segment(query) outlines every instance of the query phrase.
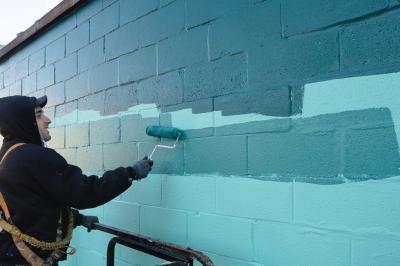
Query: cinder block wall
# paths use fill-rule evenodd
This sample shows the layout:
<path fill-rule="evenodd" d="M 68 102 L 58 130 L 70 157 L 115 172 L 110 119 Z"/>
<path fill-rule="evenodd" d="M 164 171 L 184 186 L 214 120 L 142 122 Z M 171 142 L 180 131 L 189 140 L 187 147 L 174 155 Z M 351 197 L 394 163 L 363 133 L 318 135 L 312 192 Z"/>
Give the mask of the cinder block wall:
<path fill-rule="evenodd" d="M 55 149 L 71 163 L 79 165 L 89 174 L 98 174 L 121 165 L 127 166 L 149 153 L 155 144 L 172 141 L 146 136 L 146 125 L 171 125 L 183 129 L 186 135 L 175 150 L 159 150 L 154 157 L 155 163 L 152 173 L 148 178 L 134 184 L 128 191 L 104 206 L 83 212 L 100 216 L 100 222 L 205 252 L 219 265 L 259 266 L 264 265 L 352 265 L 400 265 L 400 191 L 399 172 L 400 162 L 398 142 L 400 138 L 400 0 L 315 0 L 309 1 L 263 0 L 93 0 L 31 42 L 24 48 L 0 64 L 0 95 L 49 95 L 47 111 L 53 120 L 51 147 Z M 62 265 L 105 265 L 105 251 L 109 235 L 76 229 L 73 243 L 79 251 Z M 161 261 L 124 248 L 117 248 L 118 265 L 151 265 Z"/>

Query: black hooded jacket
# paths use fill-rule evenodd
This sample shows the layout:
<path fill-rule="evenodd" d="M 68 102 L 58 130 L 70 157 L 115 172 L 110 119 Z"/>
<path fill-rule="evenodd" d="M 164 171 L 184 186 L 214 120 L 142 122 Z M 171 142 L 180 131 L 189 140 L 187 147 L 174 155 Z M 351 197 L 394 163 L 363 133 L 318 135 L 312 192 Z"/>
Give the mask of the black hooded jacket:
<path fill-rule="evenodd" d="M 135 174 L 131 167 L 121 167 L 114 170 L 105 172 L 102 177 L 84 175 L 79 167 L 68 164 L 65 159 L 54 150 L 43 147 L 36 122 L 34 110 L 37 104 L 36 97 L 12 96 L 10 97 L 0 98 L 0 132 L 5 137 L 0 152 L 0 159 L 2 159 L 6 151 L 15 143 L 26 143 L 9 153 L 0 166 L 0 191 L 4 197 L 11 215 L 12 222 L 24 233 L 43 241 L 51 242 L 56 241 L 56 237 L 59 218 L 62 212 L 64 224 L 63 234 L 66 234 L 66 206 L 78 209 L 92 208 L 106 203 L 124 191 L 131 185 L 131 181 Z M 0 264 L 27 264 L 20 254 L 8 233 L 1 231 L 0 236 Z M 51 252 L 31 247 L 34 252 L 45 259 Z M 76 226 L 80 224 L 80 215 L 76 210 L 74 213 Z"/>

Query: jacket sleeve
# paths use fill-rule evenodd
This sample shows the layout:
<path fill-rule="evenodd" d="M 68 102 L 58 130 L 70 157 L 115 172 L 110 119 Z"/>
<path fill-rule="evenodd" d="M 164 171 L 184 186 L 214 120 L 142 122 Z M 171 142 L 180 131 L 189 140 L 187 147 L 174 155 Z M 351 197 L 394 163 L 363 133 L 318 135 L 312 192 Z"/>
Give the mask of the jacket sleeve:
<path fill-rule="evenodd" d="M 79 213 L 79 211 L 75 209 L 72 209 L 72 213 L 74 218 L 74 222 L 73 227 L 76 228 L 78 226 L 82 225 L 82 219 L 83 215 Z"/>
<path fill-rule="evenodd" d="M 111 171 L 107 171 L 100 177 L 94 175 L 88 176 L 84 175 L 79 167 L 68 164 L 64 158 L 52 149 L 40 149 L 39 155 L 35 156 L 34 163 L 30 168 L 32 174 L 41 188 L 51 199 L 68 206 L 78 209 L 93 208 L 101 205 L 111 200 L 129 188 L 135 173 L 132 167 L 120 167 Z"/>

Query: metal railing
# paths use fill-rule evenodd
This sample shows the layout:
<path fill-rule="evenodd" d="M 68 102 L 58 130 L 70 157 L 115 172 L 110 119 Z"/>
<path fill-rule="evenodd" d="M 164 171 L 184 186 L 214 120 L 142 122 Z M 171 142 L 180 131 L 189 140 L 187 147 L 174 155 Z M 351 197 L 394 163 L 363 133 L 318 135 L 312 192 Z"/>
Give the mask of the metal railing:
<path fill-rule="evenodd" d="M 116 236 L 108 242 L 107 253 L 107 266 L 114 266 L 115 254 L 115 249 L 116 243 L 165 260 L 169 262 L 161 265 L 180 266 L 193 266 L 194 260 L 196 260 L 204 266 L 214 266 L 213 262 L 209 258 L 209 257 L 198 251 L 193 250 L 189 248 L 185 248 L 172 244 L 164 242 L 147 237 L 124 230 L 98 223 L 94 223 L 92 229 L 102 231 Z"/>

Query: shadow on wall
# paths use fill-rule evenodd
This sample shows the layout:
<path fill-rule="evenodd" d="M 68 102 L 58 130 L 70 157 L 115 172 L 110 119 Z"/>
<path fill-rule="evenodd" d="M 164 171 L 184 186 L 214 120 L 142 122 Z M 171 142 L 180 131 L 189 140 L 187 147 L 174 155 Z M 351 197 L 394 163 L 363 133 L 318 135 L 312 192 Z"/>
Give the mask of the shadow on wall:
<path fill-rule="evenodd" d="M 334 184 L 346 182 L 346 180 L 359 181 L 374 179 L 381 179 L 399 175 L 400 160 L 398 143 L 390 110 L 386 108 L 342 112 L 317 116 L 309 118 L 286 118 L 235 124 L 212 128 L 195 129 L 185 131 L 183 141 L 175 151 L 161 150 L 155 154 L 154 159 L 160 163 L 154 167 L 154 173 L 177 174 L 212 174 L 242 176 L 267 180 L 288 181 L 292 180 L 322 184 Z M 167 114 L 163 114 L 162 125 L 171 125 L 171 119 Z"/>

